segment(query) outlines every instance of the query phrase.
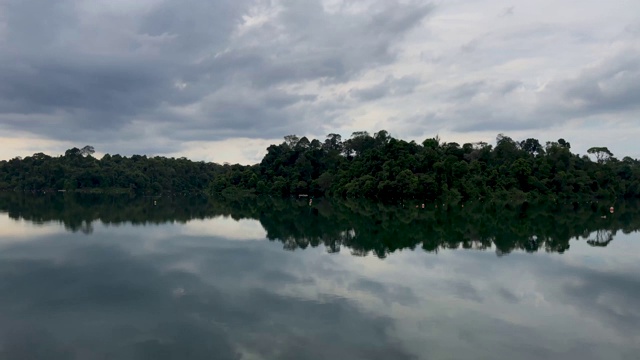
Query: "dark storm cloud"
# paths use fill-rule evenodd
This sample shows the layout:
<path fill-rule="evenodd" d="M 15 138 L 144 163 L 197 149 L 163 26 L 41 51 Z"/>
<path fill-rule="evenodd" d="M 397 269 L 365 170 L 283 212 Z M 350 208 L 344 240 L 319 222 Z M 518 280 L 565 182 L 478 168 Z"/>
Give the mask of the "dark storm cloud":
<path fill-rule="evenodd" d="M 170 96 L 175 98 L 177 91 L 165 93 L 160 89 L 169 88 L 169 79 L 155 75 L 168 67 L 160 63 L 144 66 L 135 61 L 87 58 L 80 57 L 72 59 L 51 58 L 34 60 L 27 66 L 19 64 L 16 58 L 0 63 L 0 93 L 2 97 L 3 110 L 10 113 L 31 114 L 51 114 L 64 109 L 79 111 L 87 111 L 100 117 L 109 116 L 115 119 L 133 115 L 151 109 Z M 101 125 L 87 120 L 85 126 Z M 82 121 L 72 125 L 83 126 Z M 72 117 L 69 120 L 79 120 Z"/>
<path fill-rule="evenodd" d="M 132 9 L 123 4 L 119 12 L 99 9 L 99 5 L 80 1 L 43 1 L 29 2 L 11 0 L 2 5 L 5 31 L 0 43 L 4 50 L 0 55 L 0 126 L 56 139 L 106 143 L 126 136 L 127 126 L 134 124 L 165 124 L 154 128 L 157 136 L 173 138 L 176 128 L 184 129 L 182 139 L 197 131 L 201 138 L 216 139 L 238 136 L 262 137 L 282 134 L 282 129 L 296 123 L 297 129 L 313 128 L 318 121 L 302 107 L 315 105 L 321 112 L 340 107 L 339 103 L 316 102 L 317 94 L 301 94 L 288 88 L 309 82 L 345 83 L 372 67 L 391 63 L 396 57 L 396 43 L 432 11 L 432 6 L 423 4 L 402 4 L 374 0 L 363 13 L 328 13 L 319 0 L 285 1 L 264 22 L 254 26 L 244 26 L 245 17 L 273 5 L 262 1 L 166 1 Z M 180 108 L 188 105 L 195 111 L 181 113 Z M 399 92 L 407 87 L 398 81 Z"/>

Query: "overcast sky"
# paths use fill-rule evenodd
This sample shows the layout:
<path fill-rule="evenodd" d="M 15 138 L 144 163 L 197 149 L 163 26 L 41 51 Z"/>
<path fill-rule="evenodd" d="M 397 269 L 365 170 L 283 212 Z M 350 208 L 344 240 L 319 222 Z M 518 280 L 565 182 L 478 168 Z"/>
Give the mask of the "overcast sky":
<path fill-rule="evenodd" d="M 402 1 L 380 0 L 135 0 L 0 0 L 0 160 L 42 152 L 57 155 L 74 146 L 94 145 L 98 153 L 184 156 L 201 161 L 258 163 L 270 143 L 280 143 L 283 136 L 293 134 L 321 138 L 334 131 L 348 137 L 353 131 L 386 129 L 395 137 L 420 141 L 437 134 L 447 142 L 493 141 L 499 132 L 517 139 L 535 137 L 543 142 L 565 138 L 579 154 L 591 146 L 608 146 L 616 156 L 640 157 L 640 29 L 640 2 L 636 0 L 561 0 L 512 1 L 492 0 Z"/>

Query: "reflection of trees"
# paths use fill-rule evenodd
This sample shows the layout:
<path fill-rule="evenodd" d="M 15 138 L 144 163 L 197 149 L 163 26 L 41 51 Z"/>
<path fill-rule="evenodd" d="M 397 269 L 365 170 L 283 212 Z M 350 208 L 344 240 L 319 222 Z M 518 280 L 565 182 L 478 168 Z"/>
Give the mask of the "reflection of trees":
<path fill-rule="evenodd" d="M 615 233 L 615 231 L 600 229 L 595 232 L 595 238 L 587 240 L 587 243 L 592 246 L 597 247 L 605 247 L 613 240 Z"/>
<path fill-rule="evenodd" d="M 94 230 L 93 225 L 91 222 L 87 222 L 85 221 L 80 225 L 79 230 L 80 231 L 85 234 L 92 234 Z"/>
<path fill-rule="evenodd" d="M 317 211 L 310 211 L 292 201 L 287 210 L 275 206 L 271 212 L 261 214 L 260 221 L 267 231 L 269 239 L 283 241 L 289 250 L 296 248 L 294 242 L 301 248 L 322 243 L 332 252 L 339 251 L 341 246 L 348 247 L 354 255 L 364 255 L 371 252 L 381 257 L 400 249 L 413 249 L 420 247 L 427 251 L 437 252 L 441 249 L 455 249 L 459 248 L 485 250 L 494 247 L 498 255 L 507 254 L 515 250 L 534 252 L 543 250 L 549 252 L 563 252 L 569 249 L 569 243 L 572 238 L 587 238 L 590 233 L 602 227 L 626 227 L 637 228 L 640 223 L 620 223 L 614 219 L 607 223 L 599 222 L 599 212 L 589 207 L 580 209 L 566 208 L 558 205 L 534 207 L 501 207 L 483 204 L 468 204 L 464 209 L 460 206 L 428 209 L 416 209 L 412 207 L 386 207 L 382 204 L 359 202 L 341 202 L 331 203 L 326 201 L 319 205 Z"/>
<path fill-rule="evenodd" d="M 194 219 L 203 219 L 209 216 L 206 207 L 207 199 L 199 198 L 164 198 L 157 201 L 157 206 L 153 205 L 154 199 L 146 197 L 117 196 L 82 194 L 67 194 L 27 195 L 11 193 L 5 193 L 0 195 L 0 211 L 6 211 L 11 218 L 28 220 L 39 223 L 50 221 L 61 221 L 68 230 L 75 232 L 91 233 L 93 229 L 92 222 L 99 221 L 105 224 L 112 224 L 131 223 L 135 225 L 156 224 L 171 222 L 184 222 Z"/>
<path fill-rule="evenodd" d="M 353 255 L 362 256 L 372 253 L 382 258 L 398 250 L 420 248 L 433 253 L 445 249 L 472 249 L 481 250 L 494 249 L 499 256 L 518 250 L 529 252 L 545 251 L 561 253 L 569 249 L 571 239 L 586 239 L 591 246 L 606 246 L 620 229 L 626 233 L 640 229 L 640 217 L 634 203 L 618 204 L 616 214 L 605 219 L 600 216 L 609 208 L 604 204 L 561 204 L 505 206 L 478 202 L 461 205 L 430 205 L 423 209 L 412 205 L 388 206 L 381 203 L 362 201 L 334 201 L 318 198 L 311 207 L 305 200 L 261 198 L 242 200 L 230 200 L 199 197 L 174 197 L 152 198 L 102 195 L 58 194 L 35 196 L 11 193 L 0 196 L 0 211 L 7 211 L 12 218 L 20 218 L 36 222 L 61 221 L 69 231 L 93 232 L 93 221 L 109 224 L 129 223 L 136 225 L 176 222 L 183 223 L 193 219 L 203 219 L 223 215 L 236 219 L 255 219 L 260 221 L 270 241 L 280 241 L 287 250 L 305 249 L 322 245 L 331 253 L 338 252 L 345 246 Z"/>

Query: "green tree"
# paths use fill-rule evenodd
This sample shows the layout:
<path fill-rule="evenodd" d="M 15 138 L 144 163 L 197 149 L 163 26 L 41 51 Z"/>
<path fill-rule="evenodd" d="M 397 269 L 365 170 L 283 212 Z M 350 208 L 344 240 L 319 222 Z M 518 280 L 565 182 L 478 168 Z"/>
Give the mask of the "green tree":
<path fill-rule="evenodd" d="M 590 154 L 595 155 L 596 158 L 598 163 L 603 163 L 607 161 L 611 158 L 613 157 L 613 155 L 609 150 L 607 147 L 591 147 L 586 151 Z"/>

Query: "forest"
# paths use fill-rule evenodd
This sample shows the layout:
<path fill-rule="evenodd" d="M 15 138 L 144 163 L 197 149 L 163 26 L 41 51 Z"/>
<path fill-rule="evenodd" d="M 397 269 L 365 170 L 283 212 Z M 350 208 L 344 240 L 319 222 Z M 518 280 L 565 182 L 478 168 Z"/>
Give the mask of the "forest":
<path fill-rule="evenodd" d="M 629 157 L 619 159 L 606 147 L 592 147 L 583 155 L 572 153 L 570 143 L 562 139 L 543 143 L 533 138 L 518 141 L 502 134 L 497 136 L 495 145 L 482 142 L 461 144 L 442 141 L 436 136 L 420 143 L 393 138 L 387 131 L 382 130 L 372 135 L 364 131 L 354 132 L 347 140 L 334 132 L 322 140 L 287 135 L 282 143 L 269 146 L 266 154 L 259 164 L 252 165 L 205 163 L 182 158 L 106 155 L 98 159 L 92 146 L 67 150 L 64 155 L 54 157 L 41 153 L 0 162 L 0 190 L 29 191 L 122 192 L 138 194 L 170 194 L 199 193 L 229 197 L 241 197 L 258 195 L 360 198 L 395 201 L 442 202 L 450 203 L 473 200 L 504 200 L 515 201 L 611 199 L 640 197 L 640 161 Z"/>

